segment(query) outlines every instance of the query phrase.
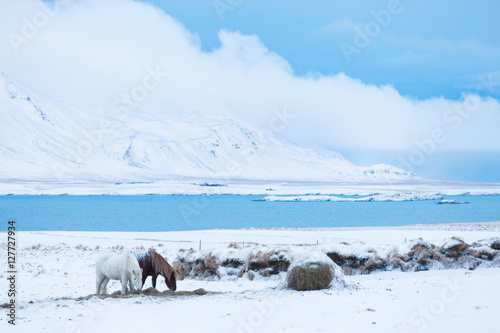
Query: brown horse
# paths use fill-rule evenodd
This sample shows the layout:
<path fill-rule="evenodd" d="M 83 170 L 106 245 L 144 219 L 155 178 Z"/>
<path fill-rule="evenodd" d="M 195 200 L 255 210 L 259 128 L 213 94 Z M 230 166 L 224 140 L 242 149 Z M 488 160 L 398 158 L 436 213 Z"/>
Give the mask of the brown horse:
<path fill-rule="evenodd" d="M 143 271 L 142 276 L 142 283 L 143 285 L 148 276 L 152 276 L 152 284 L 155 289 L 156 287 L 156 282 L 158 275 L 162 275 L 165 279 L 166 284 L 169 289 L 175 291 L 176 289 L 177 272 L 173 268 L 164 258 L 153 249 L 148 250 L 150 251 L 138 253 L 134 253 Z"/>

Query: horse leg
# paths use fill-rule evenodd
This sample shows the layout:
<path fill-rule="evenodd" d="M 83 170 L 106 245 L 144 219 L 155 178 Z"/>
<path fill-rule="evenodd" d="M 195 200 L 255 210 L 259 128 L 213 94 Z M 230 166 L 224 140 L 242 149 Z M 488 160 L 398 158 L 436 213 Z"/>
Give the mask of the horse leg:
<path fill-rule="evenodd" d="M 103 288 L 105 296 L 106 295 L 108 294 L 107 289 L 107 285 L 110 280 L 110 278 L 106 277 L 103 283 Z"/>
<path fill-rule="evenodd" d="M 127 293 L 127 289 L 128 279 L 125 275 L 122 275 L 121 278 L 121 294 L 125 294 Z"/>
<path fill-rule="evenodd" d="M 100 285 L 101 294 L 105 295 L 109 294 L 107 292 L 107 285 L 110 280 L 108 277 L 104 276 L 104 277 Z"/>
<path fill-rule="evenodd" d="M 103 283 L 107 278 L 104 274 L 100 273 L 102 274 L 97 274 L 96 279 L 96 294 L 99 295 L 102 293 L 102 287 Z"/>
<path fill-rule="evenodd" d="M 103 276 L 100 276 L 96 274 L 96 295 L 99 295 L 100 293 L 100 287 L 103 280 Z"/>
<path fill-rule="evenodd" d="M 133 292 L 134 291 L 134 287 L 132 281 L 132 279 L 129 279 L 128 283 L 129 281 L 129 286 L 130 292 Z"/>
<path fill-rule="evenodd" d="M 155 274 L 153 275 L 152 276 L 152 282 L 153 288 L 157 289 L 156 288 L 156 282 L 158 275 L 159 274 Z"/>

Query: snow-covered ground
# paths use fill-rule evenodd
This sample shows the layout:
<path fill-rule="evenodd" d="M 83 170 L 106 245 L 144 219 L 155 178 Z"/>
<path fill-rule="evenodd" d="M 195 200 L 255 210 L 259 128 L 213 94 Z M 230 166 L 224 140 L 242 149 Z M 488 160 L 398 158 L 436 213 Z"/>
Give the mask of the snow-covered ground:
<path fill-rule="evenodd" d="M 334 285 L 330 290 L 299 292 L 287 289 L 283 285 L 284 272 L 270 277 L 256 276 L 251 282 L 246 275 L 241 278 L 224 276 L 207 280 L 186 279 L 178 281 L 178 291 L 192 291 L 201 287 L 207 291 L 206 295 L 159 297 L 138 295 L 130 298 L 78 299 L 95 293 L 94 268 L 95 259 L 102 253 L 121 252 L 121 247 L 136 249 L 153 247 L 171 262 L 175 261 L 181 249 L 194 249 L 194 253 L 211 252 L 216 255 L 252 248 L 289 249 L 304 251 L 332 249 L 344 246 L 355 252 L 367 246 L 381 252 L 394 247 L 404 250 L 413 239 L 421 238 L 428 243 L 439 244 L 452 237 L 459 237 L 469 244 L 500 236 L 500 222 L 462 224 L 418 225 L 399 227 L 303 229 L 272 229 L 214 230 L 175 232 L 20 232 L 18 236 L 18 321 L 15 329 L 7 325 L 5 314 L 0 319 L 1 331 L 37 332 L 43 330 L 51 332 L 138 332 L 146 329 L 179 332 L 468 332 L 498 332 L 497 314 L 500 310 L 500 267 L 480 267 L 474 270 L 454 269 L 412 272 L 392 271 L 374 272 L 370 274 L 346 276 L 347 286 Z M 2 272 L 0 285 L 3 295 L 7 288 L 6 273 Z M 0 250 L 6 252 L 6 233 L 1 233 Z M 108 284 L 110 293 L 120 289 L 119 281 Z M 161 292 L 167 289 L 160 276 L 157 286 Z M 149 278 L 144 288 L 152 286 Z"/>

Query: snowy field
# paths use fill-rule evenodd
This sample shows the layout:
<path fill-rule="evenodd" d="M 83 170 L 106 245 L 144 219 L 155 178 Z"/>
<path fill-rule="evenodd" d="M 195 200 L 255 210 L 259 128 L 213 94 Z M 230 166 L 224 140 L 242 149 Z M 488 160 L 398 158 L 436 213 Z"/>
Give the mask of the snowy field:
<path fill-rule="evenodd" d="M 377 271 L 364 275 L 358 274 L 345 276 L 346 286 L 335 284 L 328 290 L 303 292 L 287 289 L 284 281 L 286 272 L 265 277 L 258 274 L 250 281 L 248 273 L 239 278 L 223 270 L 220 277 L 178 280 L 176 295 L 164 297 L 136 295 L 126 298 L 110 298 L 102 299 L 92 296 L 95 292 L 95 259 L 104 253 L 120 252 L 122 247 L 138 250 L 153 247 L 172 264 L 183 250 L 193 249 L 194 255 L 208 252 L 220 257 L 233 253 L 243 253 L 257 249 L 288 249 L 296 252 L 323 251 L 342 246 L 353 254 L 369 247 L 382 254 L 391 249 L 403 250 L 414 240 L 421 238 L 426 242 L 440 244 L 452 237 L 459 237 L 469 244 L 495 238 L 500 235 L 500 222 L 429 225 L 415 225 L 403 227 L 306 229 L 280 229 L 218 230 L 150 233 L 146 232 L 20 232 L 18 236 L 18 320 L 15 329 L 7 324 L 5 314 L 0 319 L 1 331 L 34 332 L 139 332 L 148 329 L 177 332 L 472 332 L 499 332 L 497 316 L 500 311 L 500 260 L 473 269 L 440 269 L 436 267 L 423 271 Z M 200 288 L 207 290 L 207 295 L 182 295 L 181 291 L 193 291 Z M 107 285 L 110 293 L 120 290 L 120 282 L 114 281 Z M 7 288 L 6 273 L 0 275 L 2 295 Z M 157 288 L 161 291 L 167 290 L 163 278 L 159 277 Z M 6 253 L 6 235 L 2 232 L 1 252 Z M 143 289 L 152 287 L 149 277 Z"/>

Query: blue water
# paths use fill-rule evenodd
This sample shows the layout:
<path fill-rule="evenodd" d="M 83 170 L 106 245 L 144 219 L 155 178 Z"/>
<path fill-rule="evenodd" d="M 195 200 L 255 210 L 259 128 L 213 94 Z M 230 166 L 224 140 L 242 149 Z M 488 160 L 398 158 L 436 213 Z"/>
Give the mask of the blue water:
<path fill-rule="evenodd" d="M 221 228 L 276 227 L 337 227 L 360 226 L 392 226 L 421 223 L 472 222 L 500 221 L 500 196 L 447 196 L 443 198 L 471 202 L 468 204 L 448 205 L 436 205 L 437 200 L 401 202 L 265 202 L 251 201 L 264 196 L 217 195 L 210 196 L 146 195 L 132 196 L 0 196 L 0 221 L 16 220 L 17 230 L 43 231 L 173 231 Z"/>

